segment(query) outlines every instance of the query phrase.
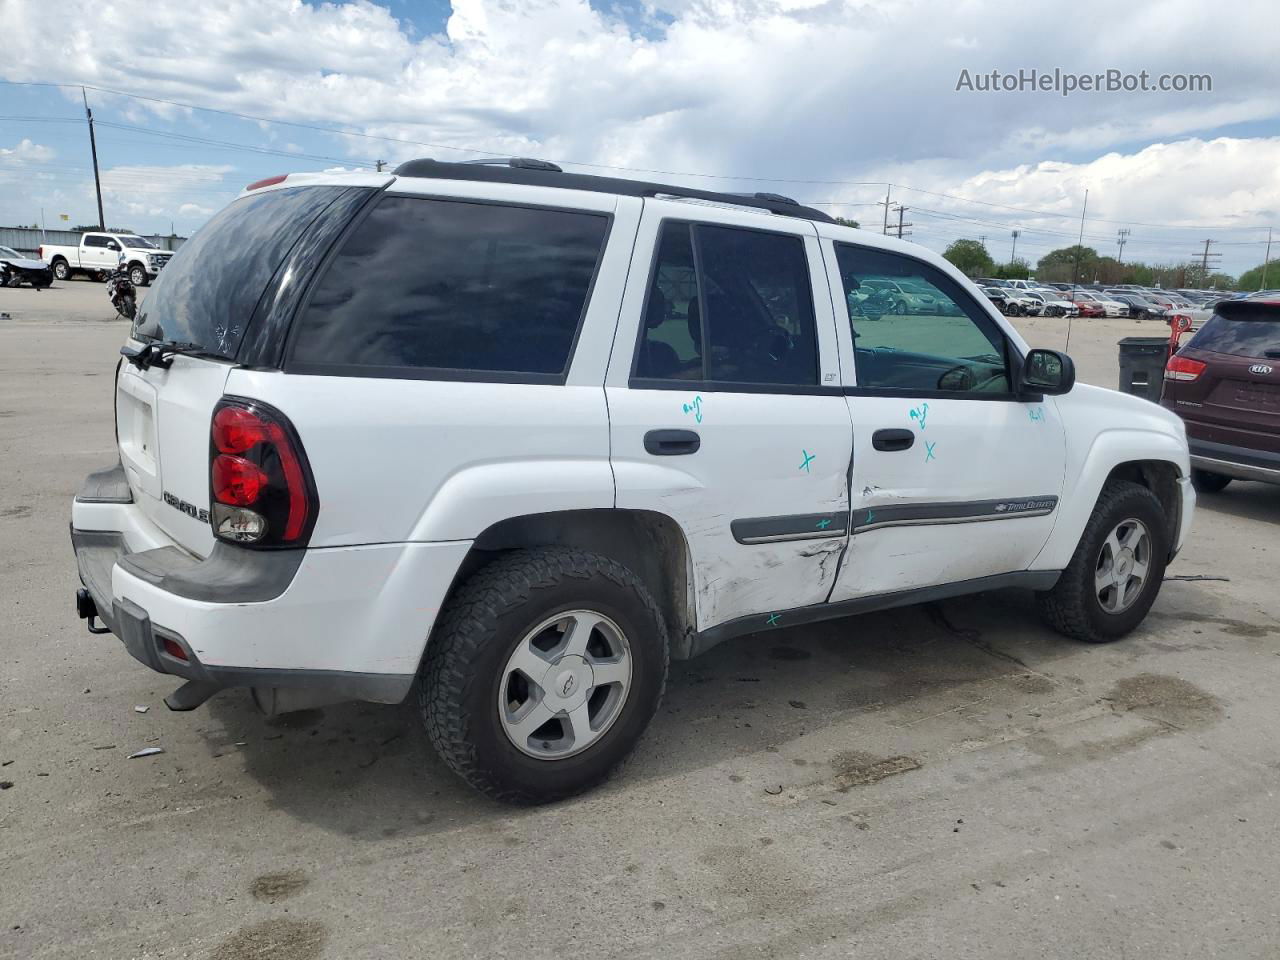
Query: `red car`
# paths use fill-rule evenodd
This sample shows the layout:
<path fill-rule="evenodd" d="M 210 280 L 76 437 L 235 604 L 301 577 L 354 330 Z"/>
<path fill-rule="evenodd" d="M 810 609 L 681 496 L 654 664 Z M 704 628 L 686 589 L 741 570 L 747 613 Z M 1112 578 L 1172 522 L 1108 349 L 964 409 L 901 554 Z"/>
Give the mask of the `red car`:
<path fill-rule="evenodd" d="M 1170 358 L 1165 369 L 1162 405 L 1178 414 L 1186 423 L 1195 488 L 1204 492 L 1218 492 L 1235 478 L 1280 484 L 1280 300 L 1230 300 L 1217 303 L 1214 314 L 1186 345 Z"/>

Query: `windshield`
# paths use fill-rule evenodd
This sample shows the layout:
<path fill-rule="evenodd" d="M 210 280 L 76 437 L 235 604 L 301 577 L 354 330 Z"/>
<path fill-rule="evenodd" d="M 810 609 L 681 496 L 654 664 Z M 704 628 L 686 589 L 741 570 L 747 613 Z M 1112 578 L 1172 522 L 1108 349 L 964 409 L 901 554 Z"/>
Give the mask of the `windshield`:
<path fill-rule="evenodd" d="M 184 342 L 227 359 L 234 358 L 252 314 L 270 279 L 308 226 L 346 187 L 297 187 L 239 198 L 216 215 L 174 254 L 141 306 L 132 331 L 136 339 Z"/>
<path fill-rule="evenodd" d="M 134 235 L 123 235 L 118 238 L 123 246 L 133 248 L 142 248 L 159 249 L 156 244 L 142 237 Z"/>
<path fill-rule="evenodd" d="M 24 259 L 18 252 L 11 248 L 0 246 L 0 256 L 16 259 Z"/>

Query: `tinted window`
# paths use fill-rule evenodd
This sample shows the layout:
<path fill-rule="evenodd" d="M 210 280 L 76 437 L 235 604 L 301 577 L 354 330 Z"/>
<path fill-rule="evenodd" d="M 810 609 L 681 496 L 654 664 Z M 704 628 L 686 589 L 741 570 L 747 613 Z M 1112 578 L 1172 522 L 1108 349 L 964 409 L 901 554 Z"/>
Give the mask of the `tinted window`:
<path fill-rule="evenodd" d="M 663 226 L 654 273 L 645 309 L 645 321 L 636 366 L 636 375 L 641 378 L 703 380 L 701 316 L 690 226 L 684 223 L 668 223 Z"/>
<path fill-rule="evenodd" d="M 1230 308 L 1223 307 L 1223 312 L 1215 313 L 1187 346 L 1208 351 L 1255 358 L 1280 358 L 1280 312 L 1275 308 L 1242 305 Z M 1229 309 L 1229 316 L 1223 314 Z"/>
<path fill-rule="evenodd" d="M 297 329 L 291 360 L 296 365 L 358 366 L 405 372 L 426 370 L 513 373 L 559 379 L 565 374 L 609 224 L 603 215 L 465 202 L 388 196 L 382 200 L 346 241 L 316 288 Z"/>
<path fill-rule="evenodd" d="M 108 242 L 108 238 L 101 236 L 86 236 L 84 239 L 84 245 L 91 247 L 105 247 Z"/>
<path fill-rule="evenodd" d="M 261 294 L 285 256 L 313 220 L 348 187 L 304 187 L 261 193 L 236 200 L 195 233 L 169 261 L 140 307 L 133 331 L 137 337 L 189 342 L 224 357 L 233 358 Z"/>
<path fill-rule="evenodd" d="M 1010 393 L 1003 334 L 987 313 L 975 303 L 955 281 L 932 266 L 900 255 L 839 244 L 835 245 L 846 304 L 854 338 L 857 385 L 862 388 L 895 389 L 907 392 Z M 991 289 L 987 294 L 996 298 L 1006 291 Z"/>
<path fill-rule="evenodd" d="M 812 295 L 803 241 L 794 236 L 700 224 L 665 223 L 646 306 L 645 325 L 635 366 L 638 378 L 706 380 L 715 382 L 814 386 L 818 380 L 818 358 Z"/>

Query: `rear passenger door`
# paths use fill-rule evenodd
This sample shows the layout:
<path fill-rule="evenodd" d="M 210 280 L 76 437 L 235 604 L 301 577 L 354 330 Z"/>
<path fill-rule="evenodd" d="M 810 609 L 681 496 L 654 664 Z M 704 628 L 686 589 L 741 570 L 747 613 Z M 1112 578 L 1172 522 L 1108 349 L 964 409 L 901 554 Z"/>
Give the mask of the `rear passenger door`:
<path fill-rule="evenodd" d="M 846 540 L 851 426 L 841 390 L 833 313 L 815 230 L 808 221 L 677 201 L 646 200 L 606 384 L 618 508 L 651 510 L 674 518 L 684 531 L 690 553 L 697 627 L 701 630 L 741 618 L 758 619 L 760 627 L 786 625 L 789 609 L 825 602 L 833 583 Z"/>

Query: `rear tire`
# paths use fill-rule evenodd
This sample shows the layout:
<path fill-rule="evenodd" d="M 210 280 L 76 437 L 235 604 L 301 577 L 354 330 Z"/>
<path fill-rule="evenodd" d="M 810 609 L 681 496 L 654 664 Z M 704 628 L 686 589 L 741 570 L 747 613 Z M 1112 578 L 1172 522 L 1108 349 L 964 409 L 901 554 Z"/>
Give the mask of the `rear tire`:
<path fill-rule="evenodd" d="M 52 269 L 55 279 L 65 282 L 69 280 L 71 276 L 71 272 L 69 266 L 66 261 L 60 259 L 54 261 L 52 265 Z"/>
<path fill-rule="evenodd" d="M 1127 635 L 1141 623 L 1160 591 L 1169 552 L 1166 516 L 1159 499 L 1147 488 L 1129 481 L 1113 481 L 1103 489 L 1071 560 L 1053 589 L 1037 595 L 1041 614 L 1054 630 L 1079 640 L 1096 643 L 1110 642 Z"/>
<path fill-rule="evenodd" d="M 667 675 L 668 645 L 664 618 L 642 581 L 631 571 L 608 557 L 573 548 L 539 547 L 510 552 L 473 574 L 447 601 L 421 667 L 420 704 L 430 741 L 448 766 L 478 791 L 500 801 L 525 804 L 550 802 L 578 794 L 602 782 L 631 753 L 659 706 Z M 523 726 L 534 715 L 545 717 L 536 728 Z M 547 670 L 540 684 L 527 678 L 543 672 L 542 656 Z M 618 664 L 628 664 L 621 680 Z M 596 624 L 574 632 L 579 623 Z"/>
<path fill-rule="evenodd" d="M 1203 470 L 1193 468 L 1191 475 L 1192 483 L 1197 492 L 1206 493 L 1217 493 L 1226 488 L 1233 478 Z"/>

